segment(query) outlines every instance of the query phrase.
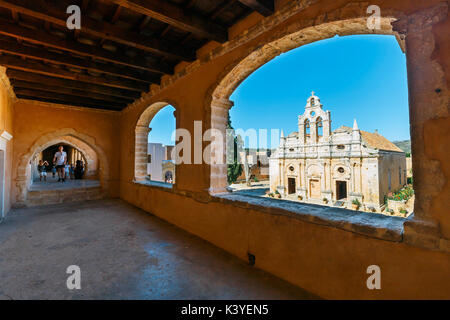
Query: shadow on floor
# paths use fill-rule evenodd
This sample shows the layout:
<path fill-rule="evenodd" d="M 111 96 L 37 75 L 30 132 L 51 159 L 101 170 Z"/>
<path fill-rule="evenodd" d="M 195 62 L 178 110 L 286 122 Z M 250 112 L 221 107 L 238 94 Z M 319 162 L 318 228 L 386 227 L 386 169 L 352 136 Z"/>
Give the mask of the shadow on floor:
<path fill-rule="evenodd" d="M 101 200 L 74 204 L 56 205 L 14 210 L 0 226 L 0 298 L 7 299 L 313 299 L 317 297 L 274 276 L 250 266 L 237 258 L 201 239 L 119 200 Z M 67 277 L 66 270 L 71 264 L 81 267 L 81 290 L 69 291 L 66 286 Z"/>

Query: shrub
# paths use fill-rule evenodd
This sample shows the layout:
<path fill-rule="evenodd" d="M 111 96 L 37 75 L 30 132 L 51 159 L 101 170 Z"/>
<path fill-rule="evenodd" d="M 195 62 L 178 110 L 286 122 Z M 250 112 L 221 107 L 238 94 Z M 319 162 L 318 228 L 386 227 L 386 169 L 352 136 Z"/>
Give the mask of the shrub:
<path fill-rule="evenodd" d="M 358 199 L 353 199 L 352 202 L 352 204 L 359 206 L 361 205 L 361 204 Z"/>
<path fill-rule="evenodd" d="M 255 176 L 254 178 L 254 182 L 259 182 L 258 178 Z"/>
<path fill-rule="evenodd" d="M 400 201 L 406 201 L 410 199 L 413 196 L 414 192 L 414 191 L 411 186 L 407 186 L 392 194 L 388 194 L 388 198 L 389 200 Z"/>

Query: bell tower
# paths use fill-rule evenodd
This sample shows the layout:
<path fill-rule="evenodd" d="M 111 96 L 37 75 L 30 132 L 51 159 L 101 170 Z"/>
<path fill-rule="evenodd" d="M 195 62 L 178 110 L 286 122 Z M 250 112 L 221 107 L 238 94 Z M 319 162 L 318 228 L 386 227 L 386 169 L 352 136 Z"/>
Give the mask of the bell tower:
<path fill-rule="evenodd" d="M 314 144 L 318 143 L 319 139 L 328 140 L 331 134 L 331 117 L 329 111 L 324 111 L 319 97 L 315 95 L 314 90 L 308 99 L 305 108 L 305 112 L 299 116 L 299 138 L 302 143 L 307 144 Z M 322 136 L 319 135 L 319 129 L 322 129 Z"/>

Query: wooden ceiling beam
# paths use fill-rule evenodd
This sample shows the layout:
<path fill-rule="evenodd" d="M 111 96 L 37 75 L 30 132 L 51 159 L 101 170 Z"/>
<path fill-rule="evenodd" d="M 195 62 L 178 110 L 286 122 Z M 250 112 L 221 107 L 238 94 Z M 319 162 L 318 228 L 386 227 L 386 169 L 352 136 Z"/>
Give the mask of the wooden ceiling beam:
<path fill-rule="evenodd" d="M 59 87 L 69 88 L 107 95 L 114 97 L 123 98 L 133 100 L 138 99 L 141 95 L 141 93 L 124 89 L 120 89 L 108 87 L 100 85 L 86 83 L 70 80 L 59 78 L 52 77 L 39 74 L 31 73 L 23 71 L 11 69 L 7 69 L 6 73 L 8 77 L 11 81 L 21 80 L 34 83 L 40 84 L 44 84 L 52 86 Z"/>
<path fill-rule="evenodd" d="M 142 36 L 138 34 L 124 30 L 110 23 L 93 19 L 86 15 L 82 15 L 81 20 L 81 32 L 100 38 L 110 40 L 128 46 L 159 55 L 174 59 L 181 60 L 191 61 L 195 59 L 195 55 L 182 49 L 173 47 L 157 39 Z M 6 8 L 31 17 L 52 23 L 59 26 L 66 27 L 68 15 L 66 13 L 66 7 L 62 4 L 58 4 L 44 0 L 0 0 L 0 7 Z"/>
<path fill-rule="evenodd" d="M 274 0 L 239 0 L 241 3 L 257 12 L 266 17 L 272 15 L 274 12 Z"/>
<path fill-rule="evenodd" d="M 73 57 L 69 55 L 56 53 L 38 48 L 12 42 L 0 40 L 0 52 L 17 55 L 26 58 L 30 58 L 40 60 L 46 62 L 63 65 L 71 67 L 80 68 L 99 73 L 103 73 L 114 76 L 121 77 L 146 83 L 159 83 L 159 77 L 152 74 L 146 73 L 142 74 L 130 68 L 125 68 L 118 66 L 96 63 L 89 60 Z"/>
<path fill-rule="evenodd" d="M 71 95 L 62 94 L 48 91 L 40 90 L 35 90 L 17 87 L 15 87 L 14 92 L 18 95 L 32 96 L 34 97 L 54 99 L 61 101 L 65 101 L 69 105 L 74 101 L 76 101 L 83 104 L 95 106 L 110 107 L 116 109 L 122 108 L 126 106 L 126 104 L 115 102 L 105 101 L 82 97 Z"/>
<path fill-rule="evenodd" d="M 218 16 L 225 11 L 232 5 L 238 1 L 239 0 L 226 0 L 216 8 L 215 9 L 211 14 L 211 19 L 216 19 L 217 17 Z"/>
<path fill-rule="evenodd" d="M 194 34 L 198 36 L 223 43 L 228 40 L 227 30 L 223 27 L 208 20 L 202 17 L 164 0 L 154 0 L 150 1 L 142 0 L 106 0 L 136 12 L 166 23 L 174 27 Z"/>
<path fill-rule="evenodd" d="M 14 88 L 31 89 L 31 90 L 46 91 L 63 94 L 93 99 L 103 101 L 113 102 L 127 105 L 133 102 L 134 100 L 130 98 L 129 99 L 116 97 L 109 95 L 92 92 L 70 88 L 62 86 L 55 86 L 47 84 L 30 82 L 21 80 L 12 80 L 11 83 Z"/>
<path fill-rule="evenodd" d="M 20 26 L 3 19 L 0 19 L 0 34 L 1 34 L 21 40 L 36 44 L 54 48 L 59 50 L 68 51 L 78 55 L 85 56 L 125 66 L 158 73 L 172 73 L 174 70 L 166 65 L 151 65 L 142 59 L 132 59 L 120 53 L 116 53 L 100 48 L 80 43 L 76 41 L 63 39 L 49 34 L 43 30 L 37 29 L 31 29 Z"/>
<path fill-rule="evenodd" d="M 0 64 L 8 68 L 55 77 L 66 79 L 107 86 L 141 92 L 145 92 L 149 90 L 149 86 L 137 81 L 125 79 L 112 79 L 98 76 L 98 77 L 67 70 L 47 65 L 31 60 L 26 60 L 12 56 L 0 55 Z"/>
<path fill-rule="evenodd" d="M 106 110 L 113 111 L 121 111 L 126 107 L 115 107 L 107 105 L 95 104 L 81 102 L 76 99 L 66 100 L 60 100 L 56 99 L 50 95 L 44 97 L 40 97 L 36 94 L 31 95 L 27 95 L 20 93 L 21 94 L 16 94 L 17 98 L 31 100 L 36 101 L 40 101 L 48 103 L 54 103 L 67 106 L 67 105 L 72 106 L 84 107 L 86 108 Z"/>

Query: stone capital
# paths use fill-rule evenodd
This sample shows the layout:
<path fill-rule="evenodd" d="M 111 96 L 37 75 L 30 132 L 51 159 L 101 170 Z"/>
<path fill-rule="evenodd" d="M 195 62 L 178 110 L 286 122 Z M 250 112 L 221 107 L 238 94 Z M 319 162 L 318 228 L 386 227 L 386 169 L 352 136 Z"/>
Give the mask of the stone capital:
<path fill-rule="evenodd" d="M 234 102 L 228 99 L 223 99 L 213 98 L 213 100 L 211 102 L 211 107 L 213 108 L 217 108 L 229 110 L 234 106 Z"/>
<path fill-rule="evenodd" d="M 152 129 L 146 126 L 136 126 L 135 130 L 137 133 L 141 133 L 148 134 L 151 130 Z"/>

